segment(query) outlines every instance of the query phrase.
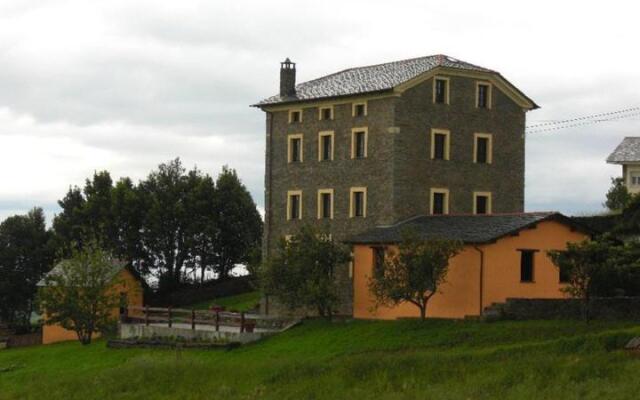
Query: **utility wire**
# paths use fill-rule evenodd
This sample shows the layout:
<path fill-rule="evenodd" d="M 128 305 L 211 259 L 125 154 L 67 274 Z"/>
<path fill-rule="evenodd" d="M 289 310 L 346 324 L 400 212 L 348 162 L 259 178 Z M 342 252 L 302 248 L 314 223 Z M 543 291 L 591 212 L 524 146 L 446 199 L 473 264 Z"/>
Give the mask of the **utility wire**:
<path fill-rule="evenodd" d="M 561 120 L 539 123 L 532 125 L 526 127 L 527 129 L 536 128 L 554 125 L 564 124 L 578 121 L 582 121 L 587 120 L 615 115 L 623 114 L 631 112 L 636 112 L 640 111 L 640 106 L 611 112 L 609 112 L 596 114 L 574 118 L 572 119 Z"/>
<path fill-rule="evenodd" d="M 526 133 L 537 133 L 557 130 L 574 127 L 581 126 L 589 125 L 598 123 L 612 121 L 633 117 L 640 116 L 640 112 L 625 115 L 621 115 L 609 118 L 601 119 L 593 119 L 586 121 L 565 125 L 545 127 L 531 130 L 527 130 L 531 127 L 527 127 Z M 574 119 L 572 120 L 566 120 L 569 121 L 578 121 L 581 119 Z"/>

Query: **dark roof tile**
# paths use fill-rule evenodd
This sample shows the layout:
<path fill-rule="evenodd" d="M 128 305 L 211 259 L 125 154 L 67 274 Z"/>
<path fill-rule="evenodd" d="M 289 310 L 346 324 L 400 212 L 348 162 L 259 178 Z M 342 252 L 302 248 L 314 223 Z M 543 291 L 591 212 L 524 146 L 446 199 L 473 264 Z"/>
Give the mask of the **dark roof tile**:
<path fill-rule="evenodd" d="M 545 220 L 554 219 L 588 232 L 569 218 L 557 212 L 534 212 L 532 213 L 502 214 L 480 215 L 440 215 L 418 216 L 391 226 L 378 227 L 354 236 L 344 242 L 358 244 L 396 243 L 401 240 L 402 232 L 407 228 L 414 230 L 424 239 L 440 239 L 459 240 L 465 243 L 474 244 L 488 243 L 536 224 Z"/>
<path fill-rule="evenodd" d="M 291 97 L 283 97 L 279 95 L 272 96 L 259 102 L 254 106 L 263 106 L 284 103 L 361 94 L 389 90 L 400 84 L 408 81 L 430 70 L 440 66 L 465 70 L 488 72 L 496 72 L 489 69 L 478 66 L 443 55 L 434 55 L 429 56 L 349 69 L 296 85 L 296 95 Z"/>

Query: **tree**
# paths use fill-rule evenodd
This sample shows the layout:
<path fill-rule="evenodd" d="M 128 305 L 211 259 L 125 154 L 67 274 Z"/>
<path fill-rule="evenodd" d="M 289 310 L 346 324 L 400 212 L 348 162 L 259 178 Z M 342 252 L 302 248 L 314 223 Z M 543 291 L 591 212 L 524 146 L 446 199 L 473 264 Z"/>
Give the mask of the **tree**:
<path fill-rule="evenodd" d="M 0 319 L 17 328 L 24 328 L 28 327 L 36 292 L 36 285 L 50 268 L 53 258 L 53 250 L 51 244 L 51 234 L 46 228 L 43 210 L 39 208 L 35 208 L 26 215 L 17 215 L 8 218 L 0 224 Z"/>
<path fill-rule="evenodd" d="M 68 330 L 75 331 L 79 340 L 83 345 L 90 344 L 94 333 L 101 331 L 109 327 L 114 321 L 113 309 L 119 305 L 119 298 L 116 292 L 109 290 L 116 282 L 117 273 L 121 267 L 107 252 L 101 249 L 93 242 L 86 241 L 82 249 L 73 249 L 70 258 L 63 260 L 46 276 L 44 281 L 45 287 L 41 288 L 39 295 L 39 300 L 42 309 L 46 316 L 46 323 L 50 325 L 57 324 Z"/>
<path fill-rule="evenodd" d="M 342 267 L 351 259 L 348 249 L 336 243 L 327 234 L 322 234 L 309 226 L 305 226 L 288 241 L 282 239 L 275 250 L 273 255 L 265 264 L 262 270 L 261 279 L 265 293 L 274 296 L 291 310 L 302 308 L 314 309 L 321 317 L 331 317 L 335 310 L 338 302 L 338 284 L 335 278 L 335 272 L 337 268 Z"/>
<path fill-rule="evenodd" d="M 187 188 L 187 179 L 184 168 L 179 158 L 165 164 L 160 164 L 157 171 L 153 171 L 144 181 L 140 182 L 139 188 L 145 210 L 141 233 L 143 247 L 146 249 L 151 268 L 158 270 L 160 289 L 170 291 L 177 287 L 184 280 L 184 272 L 183 268 L 190 255 L 186 236 L 187 232 L 188 220 L 198 217 L 190 213 L 185 203 Z"/>
<path fill-rule="evenodd" d="M 632 199 L 632 195 L 628 191 L 627 187 L 624 183 L 624 178 L 620 177 L 615 178 L 611 178 L 611 186 L 606 195 L 606 200 L 604 205 L 611 211 L 620 211 L 625 209 Z"/>
<path fill-rule="evenodd" d="M 369 281 L 369 288 L 376 300 L 376 306 L 394 306 L 407 301 L 419 308 L 421 320 L 425 319 L 429 300 L 438 292 L 440 286 L 445 282 L 448 271 L 449 260 L 462 250 L 462 244 L 457 241 L 435 239 L 423 240 L 414 231 L 404 231 L 397 250 L 391 250 L 377 261 Z"/>
<path fill-rule="evenodd" d="M 614 260 L 620 260 L 621 255 L 619 246 L 615 246 L 611 240 L 605 238 L 598 240 L 587 240 L 577 243 L 568 243 L 566 250 L 559 250 L 547 251 L 548 255 L 568 285 L 562 289 L 565 293 L 582 300 L 583 317 L 588 322 L 590 318 L 590 301 L 596 292 L 597 288 L 602 286 L 615 275 L 616 270 Z"/>
<path fill-rule="evenodd" d="M 224 166 L 216 181 L 217 195 L 215 205 L 215 224 L 217 232 L 215 240 L 216 270 L 220 278 L 226 278 L 231 270 L 238 264 L 247 263 L 253 250 L 260 246 L 261 242 L 263 225 L 261 217 L 249 192 L 239 179 L 235 170 Z"/>

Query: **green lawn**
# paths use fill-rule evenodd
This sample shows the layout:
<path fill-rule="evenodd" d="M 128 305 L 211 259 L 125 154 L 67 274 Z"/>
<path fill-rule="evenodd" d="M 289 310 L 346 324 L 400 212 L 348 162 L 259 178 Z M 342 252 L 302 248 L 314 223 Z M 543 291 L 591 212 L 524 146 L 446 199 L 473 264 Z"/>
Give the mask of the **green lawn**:
<path fill-rule="evenodd" d="M 237 295 L 214 299 L 188 306 L 182 308 L 209 309 L 212 304 L 220 305 L 226 307 L 227 310 L 238 311 L 246 311 L 254 309 L 259 302 L 261 296 L 259 291 L 254 291 Z"/>
<path fill-rule="evenodd" d="M 406 320 L 394 322 L 372 322 L 360 321 L 329 323 L 322 321 L 306 321 L 302 325 L 280 335 L 230 351 L 185 351 L 179 354 L 170 350 L 108 350 L 102 341 L 86 347 L 73 343 L 0 351 L 0 370 L 15 365 L 15 370 L 0 373 L 0 399 L 321 399 L 608 399 L 637 399 L 640 392 L 640 360 L 619 349 L 631 338 L 640 335 L 640 326 L 629 323 L 592 323 L 543 321 L 483 323 L 470 321 L 460 322 L 433 320 L 425 322 Z"/>

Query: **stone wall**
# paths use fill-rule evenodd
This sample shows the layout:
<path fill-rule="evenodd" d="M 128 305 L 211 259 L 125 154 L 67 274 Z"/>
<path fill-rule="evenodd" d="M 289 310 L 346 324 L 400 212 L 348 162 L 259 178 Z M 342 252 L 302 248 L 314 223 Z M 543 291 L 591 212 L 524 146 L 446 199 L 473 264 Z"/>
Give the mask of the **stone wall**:
<path fill-rule="evenodd" d="M 582 319 L 582 302 L 578 299 L 507 299 L 507 302 L 501 306 L 501 319 L 523 320 L 544 319 Z M 601 320 L 629 320 L 640 321 L 640 297 L 616 297 L 614 298 L 592 298 L 590 305 L 590 315 L 592 319 Z"/>
<path fill-rule="evenodd" d="M 267 112 L 266 127 L 265 214 L 264 257 L 271 253 L 281 237 L 297 233 L 301 225 L 310 223 L 331 233 L 334 240 L 338 241 L 376 226 L 390 224 L 429 211 L 430 188 L 449 188 L 449 213 L 471 213 L 473 209 L 473 192 L 492 192 L 492 212 L 520 212 L 524 210 L 525 111 L 497 88 L 493 87 L 491 110 L 475 108 L 476 78 L 450 76 L 450 104 L 433 104 L 433 79 L 427 80 L 397 96 L 370 98 L 367 102 L 367 116 L 352 117 L 352 100 L 327 101 L 323 104 L 293 104 L 290 109 L 302 109 L 302 122 L 289 124 L 289 109 Z M 430 159 L 430 128 L 448 129 L 451 133 L 451 158 L 447 161 Z M 493 164 L 477 164 L 473 162 L 474 133 L 492 133 Z M 346 265 L 337 271 L 342 299 L 341 314 L 351 314 L 353 290 L 349 269 Z M 367 187 L 366 218 L 349 218 L 350 187 Z M 317 220 L 317 189 L 334 189 L 334 219 Z M 358 127 L 368 127 L 367 158 L 351 160 L 351 131 Z M 318 135 L 320 131 L 334 131 L 334 160 L 318 161 Z M 302 190 L 302 220 L 287 221 L 287 194 L 289 190 Z M 303 163 L 288 163 L 288 134 L 303 134 Z M 319 120 L 319 106 L 333 106 L 334 120 Z M 274 299 L 268 309 L 273 313 L 285 312 Z"/>
<path fill-rule="evenodd" d="M 395 220 L 402 220 L 418 214 L 428 214 L 430 209 L 430 188 L 449 188 L 449 212 L 453 214 L 473 213 L 473 192 L 491 192 L 493 213 L 524 212 L 524 191 L 525 143 L 524 134 L 525 112 L 497 88 L 493 87 L 493 104 L 491 109 L 475 108 L 475 89 L 476 79 L 460 77 L 450 77 L 450 104 L 434 104 L 432 100 L 433 78 L 407 90 L 400 98 L 396 110 L 396 125 L 399 129 L 396 139 L 394 158 L 394 198 Z M 450 131 L 450 160 L 434 160 L 430 159 L 431 129 L 445 129 Z M 488 133 L 492 135 L 492 164 L 474 164 L 474 133 Z"/>

